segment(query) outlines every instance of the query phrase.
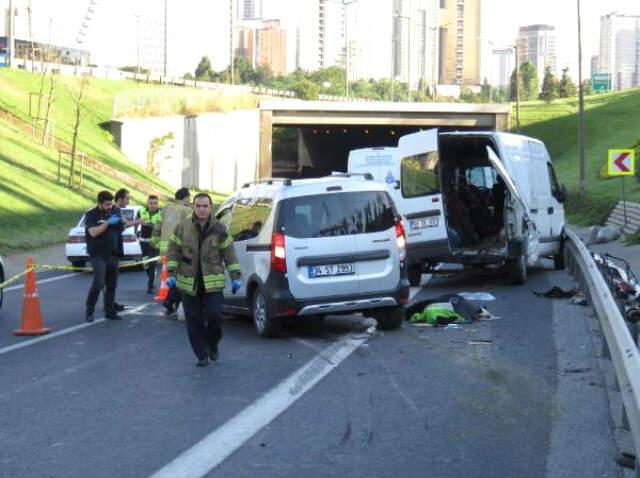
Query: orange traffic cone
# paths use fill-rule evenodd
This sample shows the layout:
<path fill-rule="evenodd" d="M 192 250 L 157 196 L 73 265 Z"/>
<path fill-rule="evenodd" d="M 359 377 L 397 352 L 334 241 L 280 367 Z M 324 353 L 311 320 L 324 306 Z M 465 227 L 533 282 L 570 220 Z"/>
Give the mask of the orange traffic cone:
<path fill-rule="evenodd" d="M 163 256 L 162 260 L 162 264 L 161 279 L 160 288 L 157 296 L 155 296 L 155 300 L 160 302 L 166 300 L 168 296 L 169 292 L 169 288 L 166 283 L 168 277 L 167 266 L 167 257 Z"/>
<path fill-rule="evenodd" d="M 36 280 L 36 275 L 33 269 L 33 258 L 28 258 L 26 262 L 27 272 L 25 279 L 25 284 L 21 326 L 19 330 L 14 330 L 13 334 L 18 336 L 31 335 L 42 335 L 50 332 L 49 328 L 44 327 L 42 318 L 39 298 L 37 293 Z"/>

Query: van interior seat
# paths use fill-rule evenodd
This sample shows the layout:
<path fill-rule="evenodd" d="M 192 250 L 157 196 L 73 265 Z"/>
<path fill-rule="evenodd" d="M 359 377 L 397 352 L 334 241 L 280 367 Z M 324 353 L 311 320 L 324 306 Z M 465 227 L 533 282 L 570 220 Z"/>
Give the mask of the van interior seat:
<path fill-rule="evenodd" d="M 306 214 L 300 213 L 296 213 L 293 218 L 292 224 L 289 225 L 289 229 L 293 236 L 303 236 L 308 233 L 310 226 L 309 218 Z"/>

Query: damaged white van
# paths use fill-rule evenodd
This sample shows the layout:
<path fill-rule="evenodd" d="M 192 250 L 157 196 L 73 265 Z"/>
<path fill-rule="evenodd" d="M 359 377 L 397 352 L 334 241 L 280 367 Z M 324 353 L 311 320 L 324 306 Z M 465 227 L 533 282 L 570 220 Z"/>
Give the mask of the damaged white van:
<path fill-rule="evenodd" d="M 511 281 L 519 285 L 526 281 L 528 267 L 544 257 L 553 258 L 557 268 L 564 267 L 562 243 L 565 222 L 563 203 L 566 198 L 566 189 L 559 185 L 547 150 L 541 141 L 520 135 L 498 132 L 442 132 L 427 130 L 400 137 L 397 148 L 370 148 L 350 151 L 348 172 L 369 172 L 377 180 L 386 184 L 405 223 L 410 284 L 419 285 L 422 273 L 441 262 L 475 265 L 492 264 L 504 265 Z"/>

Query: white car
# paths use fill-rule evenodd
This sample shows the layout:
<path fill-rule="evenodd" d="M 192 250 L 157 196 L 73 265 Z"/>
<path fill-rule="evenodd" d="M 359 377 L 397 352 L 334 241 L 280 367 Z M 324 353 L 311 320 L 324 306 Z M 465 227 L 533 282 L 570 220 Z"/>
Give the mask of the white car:
<path fill-rule="evenodd" d="M 2 257 L 0 255 L 0 283 L 4 282 L 5 280 L 4 265 Z M 3 288 L 0 288 L 0 309 L 1 309 L 3 301 Z"/>
<path fill-rule="evenodd" d="M 218 209 L 217 217 L 226 227 L 233 238 L 243 277 L 241 289 L 234 296 L 225 288 L 225 308 L 227 312 L 253 316 L 255 327 L 260 336 L 268 337 L 276 335 L 285 320 L 304 320 L 309 317 L 364 312 L 377 319 L 379 329 L 392 329 L 400 327 L 404 316 L 404 307 L 409 297 L 409 285 L 406 278 L 404 230 L 392 200 L 384 185 L 375 182 L 370 175 L 340 174 L 324 178 L 296 180 L 269 179 L 247 184 Z"/>
<path fill-rule="evenodd" d="M 66 257 L 74 267 L 83 267 L 88 260 L 88 256 L 85 236 L 84 213 L 78 224 L 70 230 L 65 247 Z M 123 233 L 124 260 L 131 260 L 136 261 L 140 260 L 142 256 L 142 252 L 140 243 L 133 227 L 128 227 Z M 141 206 L 129 206 L 121 210 L 123 217 L 128 220 L 134 220 Z"/>

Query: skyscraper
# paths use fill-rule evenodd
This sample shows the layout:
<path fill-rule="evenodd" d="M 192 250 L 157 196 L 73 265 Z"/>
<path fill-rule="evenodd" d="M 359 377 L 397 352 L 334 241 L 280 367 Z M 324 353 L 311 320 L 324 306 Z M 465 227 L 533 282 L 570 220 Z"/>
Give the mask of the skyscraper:
<path fill-rule="evenodd" d="M 513 68 L 513 51 L 509 48 L 497 48 L 492 50 L 491 61 L 491 69 L 490 67 L 491 75 L 489 81 L 492 86 L 502 87 L 510 84 L 510 79 Z"/>
<path fill-rule="evenodd" d="M 600 49 L 598 69 L 600 73 L 610 73 L 612 89 L 617 90 L 640 86 L 640 16 L 612 13 L 601 17 Z"/>
<path fill-rule="evenodd" d="M 520 27 L 517 42 L 520 63 L 530 62 L 536 67 L 539 79 L 539 84 L 542 85 L 546 69 L 549 68 L 552 74 L 557 75 L 556 64 L 556 49 L 555 26 L 537 24 Z"/>
<path fill-rule="evenodd" d="M 262 18 L 262 0 L 237 0 L 237 8 L 236 6 L 237 18 L 239 20 L 249 20 L 258 19 Z"/>
<path fill-rule="evenodd" d="M 441 84 L 470 85 L 477 85 L 481 84 L 480 73 L 480 59 L 481 55 L 480 48 L 481 24 L 481 0 L 439 0 L 440 6 L 440 58 L 439 67 Z"/>
<path fill-rule="evenodd" d="M 439 0 L 394 0 L 393 7 L 393 52 L 394 76 L 400 78 L 404 82 L 409 82 L 412 89 L 416 89 L 421 84 L 425 86 L 435 84 L 438 74 L 438 42 Z"/>

